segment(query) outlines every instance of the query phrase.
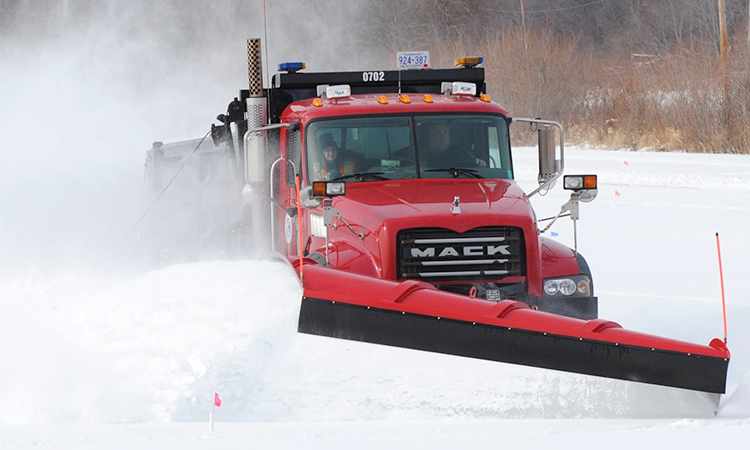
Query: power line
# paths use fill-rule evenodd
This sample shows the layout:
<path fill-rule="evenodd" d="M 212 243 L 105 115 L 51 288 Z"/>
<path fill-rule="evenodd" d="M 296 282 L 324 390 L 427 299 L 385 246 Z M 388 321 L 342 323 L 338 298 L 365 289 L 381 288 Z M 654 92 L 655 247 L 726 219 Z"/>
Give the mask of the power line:
<path fill-rule="evenodd" d="M 564 11 L 582 8 L 594 5 L 603 3 L 608 0 L 596 0 L 591 2 L 583 4 L 564 7 L 534 10 L 528 10 L 524 12 L 527 14 L 531 14 Z M 521 14 L 521 11 L 517 10 L 502 10 L 491 8 L 483 8 L 486 10 L 495 12 L 506 13 Z"/>
<path fill-rule="evenodd" d="M 577 5 L 570 6 L 566 7 L 555 8 L 542 10 L 528 11 L 528 13 L 543 13 L 550 12 L 563 11 L 581 8 L 594 5 L 603 3 L 608 0 L 597 0 L 585 4 Z"/>

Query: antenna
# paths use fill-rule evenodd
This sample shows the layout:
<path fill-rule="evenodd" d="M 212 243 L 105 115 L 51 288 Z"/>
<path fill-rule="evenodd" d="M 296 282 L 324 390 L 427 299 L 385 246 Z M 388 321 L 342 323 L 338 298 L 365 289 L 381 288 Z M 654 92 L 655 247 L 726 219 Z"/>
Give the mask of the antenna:
<path fill-rule="evenodd" d="M 263 14 L 264 36 L 264 41 L 266 68 L 266 76 L 270 76 L 270 61 L 268 58 L 268 44 L 267 25 L 266 2 L 266 0 L 263 0 Z M 267 85 L 270 85 L 270 80 L 266 80 L 268 81 Z"/>

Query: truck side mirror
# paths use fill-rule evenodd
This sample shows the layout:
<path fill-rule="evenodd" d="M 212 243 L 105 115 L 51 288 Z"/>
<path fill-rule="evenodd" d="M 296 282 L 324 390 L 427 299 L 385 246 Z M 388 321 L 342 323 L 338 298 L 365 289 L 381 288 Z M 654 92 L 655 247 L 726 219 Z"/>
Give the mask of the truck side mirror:
<path fill-rule="evenodd" d="M 540 185 L 544 184 L 549 181 L 554 179 L 558 174 L 560 170 L 560 163 L 556 158 L 556 148 L 555 135 L 556 131 L 552 126 L 539 124 L 538 133 L 538 140 L 539 166 L 538 181 Z"/>
<path fill-rule="evenodd" d="M 248 184 L 265 182 L 265 176 L 266 132 L 254 132 L 248 131 L 244 137 L 244 150 L 245 172 L 245 179 Z"/>
<path fill-rule="evenodd" d="M 513 122 L 519 122 L 531 124 L 532 130 L 538 131 L 538 144 L 539 172 L 538 177 L 539 187 L 527 195 L 529 197 L 541 192 L 541 196 L 554 186 L 555 181 L 563 173 L 564 167 L 564 131 L 562 125 L 558 122 L 536 118 L 515 118 Z M 555 132 L 559 133 L 559 160 L 557 156 L 555 137 Z"/>

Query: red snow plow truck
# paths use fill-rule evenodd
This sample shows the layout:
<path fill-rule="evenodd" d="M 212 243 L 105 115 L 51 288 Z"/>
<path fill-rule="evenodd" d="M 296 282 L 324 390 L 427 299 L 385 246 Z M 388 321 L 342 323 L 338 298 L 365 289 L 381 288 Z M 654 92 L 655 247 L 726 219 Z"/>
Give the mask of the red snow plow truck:
<path fill-rule="evenodd" d="M 550 120 L 513 118 L 487 95 L 481 58 L 460 58 L 453 69 L 430 69 L 427 52 L 399 53 L 399 70 L 319 73 L 304 72 L 304 63 L 282 63 L 267 88 L 262 84 L 260 40 L 248 41 L 249 89 L 242 90 L 211 130 L 212 145 L 208 140 L 155 146 L 148 154 L 147 178 L 154 193 L 168 185 L 163 169 L 187 158 L 201 161 L 195 175 L 202 190 L 217 179 L 230 185 L 245 204 L 229 236 L 258 252 L 278 255 L 290 263 L 302 282 L 303 292 L 298 328 L 299 332 L 715 393 L 724 393 L 730 355 L 724 341 L 715 338 L 709 345 L 698 345 L 626 330 L 616 323 L 598 318 L 592 274 L 582 254 L 542 235 L 551 221 L 568 215 L 576 223 L 580 205 L 597 197 L 596 175 L 562 175 L 564 167 L 563 126 Z M 526 194 L 515 181 L 509 129 L 512 123 L 538 133 L 539 187 Z M 537 218 L 529 200 L 545 193 L 561 180 L 571 197 L 556 216 L 543 223 Z M 211 170 L 210 157 L 224 158 Z"/>

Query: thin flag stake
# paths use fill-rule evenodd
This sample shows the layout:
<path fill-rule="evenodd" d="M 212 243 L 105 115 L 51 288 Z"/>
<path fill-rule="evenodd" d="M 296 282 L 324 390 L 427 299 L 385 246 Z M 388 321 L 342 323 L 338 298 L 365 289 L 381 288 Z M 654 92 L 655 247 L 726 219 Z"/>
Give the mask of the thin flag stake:
<path fill-rule="evenodd" d="M 724 343 L 727 344 L 727 320 L 726 311 L 725 294 L 723 274 L 722 261 L 720 247 L 719 233 L 717 231 L 716 236 L 716 241 L 718 258 L 720 279 L 722 300 L 723 323 L 724 329 Z"/>
<path fill-rule="evenodd" d="M 221 400 L 218 393 L 216 392 L 215 391 L 214 396 L 212 403 L 212 409 L 210 413 L 209 414 L 209 428 L 212 433 L 214 430 L 214 419 L 213 421 L 215 409 L 217 406 L 221 408 Z"/>

